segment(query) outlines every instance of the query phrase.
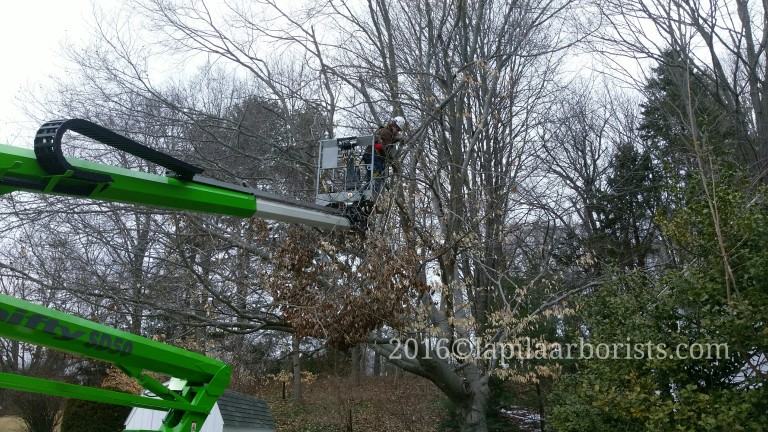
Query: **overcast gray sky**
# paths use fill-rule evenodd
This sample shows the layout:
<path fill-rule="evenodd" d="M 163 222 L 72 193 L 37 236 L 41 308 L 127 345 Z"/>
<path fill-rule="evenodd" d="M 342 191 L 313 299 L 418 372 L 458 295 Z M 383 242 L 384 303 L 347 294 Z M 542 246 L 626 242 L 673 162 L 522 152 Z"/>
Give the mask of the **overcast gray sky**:
<path fill-rule="evenodd" d="M 26 147 L 31 146 L 35 131 L 39 125 L 29 119 L 20 106 L 22 92 L 36 91 L 50 83 L 50 76 L 61 74 L 64 62 L 59 49 L 62 42 L 67 39 L 75 41 L 86 38 L 87 28 L 86 22 L 91 15 L 91 0 L 23 0 L 3 2 L 0 8 L 0 46 L 2 50 L 3 65 L 0 74 L 0 143 Z M 105 4 L 115 0 L 106 0 Z"/>

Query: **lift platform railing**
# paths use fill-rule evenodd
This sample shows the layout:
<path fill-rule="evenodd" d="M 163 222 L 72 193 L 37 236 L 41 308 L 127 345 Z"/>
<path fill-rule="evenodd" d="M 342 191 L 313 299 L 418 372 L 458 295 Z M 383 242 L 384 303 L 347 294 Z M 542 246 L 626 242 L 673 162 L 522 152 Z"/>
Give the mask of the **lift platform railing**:
<path fill-rule="evenodd" d="M 373 152 L 374 138 L 371 134 L 367 136 L 351 137 L 324 139 L 319 141 L 318 154 L 319 154 L 316 181 L 316 201 L 318 205 L 342 208 L 347 203 L 353 203 L 372 199 L 375 184 L 371 180 Z M 367 151 L 369 155 L 369 163 L 364 162 L 364 156 Z"/>
<path fill-rule="evenodd" d="M 119 202 L 157 208 L 181 210 L 246 218 L 255 217 L 332 229 L 349 229 L 352 225 L 350 218 L 339 210 L 299 201 L 204 177 L 202 169 L 152 149 L 85 120 L 76 119 L 45 123 L 37 133 L 34 151 L 0 144 L 0 195 L 18 191 L 78 197 L 102 201 Z M 223 362 L 11 297 L 0 294 L 0 336 L 68 352 L 112 363 L 157 397 L 153 398 L 0 372 L 0 387 L 114 404 L 169 411 L 159 432 L 193 432 L 199 430 L 216 401 L 229 384 L 231 369 Z M 64 156 L 61 148 L 62 138 L 67 131 L 78 133 L 171 170 L 172 175 L 161 176 Z M 147 373 L 154 372 L 174 377 L 168 388 Z"/>

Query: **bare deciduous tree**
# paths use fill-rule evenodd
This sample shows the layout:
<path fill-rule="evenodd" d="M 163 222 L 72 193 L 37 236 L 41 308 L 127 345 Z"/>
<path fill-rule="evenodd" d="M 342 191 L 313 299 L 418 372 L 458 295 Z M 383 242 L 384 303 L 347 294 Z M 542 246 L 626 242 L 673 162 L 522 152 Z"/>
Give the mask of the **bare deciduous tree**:
<path fill-rule="evenodd" d="M 513 341 L 558 305 L 547 253 L 539 254 L 537 266 L 525 267 L 507 251 L 528 247 L 515 233 L 520 226 L 531 226 L 531 210 L 515 192 L 534 175 L 540 128 L 547 121 L 564 53 L 578 38 L 573 0 L 479 1 L 330 1 L 319 5 L 287 7 L 271 0 L 235 5 L 149 0 L 135 2 L 133 19 L 112 21 L 102 16 L 96 29 L 99 40 L 92 46 L 73 52 L 82 80 L 71 85 L 60 83 L 60 109 L 92 118 L 177 155 L 192 156 L 219 175 L 252 181 L 280 192 L 301 193 L 287 184 L 296 173 L 311 171 L 312 154 L 307 144 L 342 130 L 361 135 L 396 114 L 408 117 L 408 137 L 397 153 L 397 169 L 380 198 L 375 224 L 366 239 L 282 233 L 280 226 L 260 226 L 208 217 L 145 216 L 121 221 L 131 245 L 121 250 L 121 260 L 136 271 L 134 291 L 105 290 L 106 296 L 128 304 L 150 324 L 173 316 L 187 328 L 211 326 L 242 333 L 286 325 L 340 345 L 364 341 L 404 370 L 429 378 L 447 395 L 461 413 L 463 430 L 484 431 L 491 374 L 536 380 L 533 370 L 500 368 L 500 358 L 462 359 L 456 344 L 463 340 Z M 151 71 L 194 64 L 197 72 L 160 82 Z M 372 337 L 382 325 L 393 339 Z M 533 290 L 549 299 L 532 305 Z M 153 39 L 141 39 L 137 28 L 151 32 Z M 438 356 L 430 341 L 446 344 Z M 275 173 L 290 162 L 298 169 Z M 141 279 L 153 275 L 153 291 Z M 552 243 L 546 233 L 535 246 Z M 285 239 L 279 250 L 268 239 Z M 414 356 L 396 359 L 401 348 Z M 88 287 L 106 282 L 90 279 Z M 147 272 L 149 261 L 158 272 Z M 147 225 L 156 231 L 146 237 Z M 474 346 L 477 355 L 485 346 Z"/>
<path fill-rule="evenodd" d="M 671 2 L 659 1 L 602 1 L 594 6 L 604 19 L 602 29 L 597 35 L 600 42 L 598 49 L 614 59 L 640 58 L 653 60 L 653 66 L 659 64 L 678 69 L 682 75 L 687 75 L 689 70 L 693 72 L 691 79 L 700 80 L 697 84 L 708 91 L 713 99 L 722 106 L 738 133 L 737 142 L 731 144 L 739 162 L 751 167 L 757 178 L 764 183 L 768 167 L 768 98 L 765 66 L 767 41 L 765 35 L 765 6 L 744 0 L 711 2 L 706 4 L 687 0 L 676 0 Z M 680 80 L 680 94 L 685 94 L 688 87 L 686 80 Z M 670 57 L 664 54 L 673 51 L 680 58 Z"/>

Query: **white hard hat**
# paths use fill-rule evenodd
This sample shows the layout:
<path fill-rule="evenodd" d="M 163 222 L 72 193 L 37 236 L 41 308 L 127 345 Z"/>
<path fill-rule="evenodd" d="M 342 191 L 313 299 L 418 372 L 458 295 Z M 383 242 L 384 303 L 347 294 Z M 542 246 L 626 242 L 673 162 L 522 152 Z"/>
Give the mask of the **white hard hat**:
<path fill-rule="evenodd" d="M 402 130 L 404 129 L 406 122 L 406 120 L 401 116 L 397 116 L 392 119 L 392 122 L 396 124 L 399 129 Z"/>

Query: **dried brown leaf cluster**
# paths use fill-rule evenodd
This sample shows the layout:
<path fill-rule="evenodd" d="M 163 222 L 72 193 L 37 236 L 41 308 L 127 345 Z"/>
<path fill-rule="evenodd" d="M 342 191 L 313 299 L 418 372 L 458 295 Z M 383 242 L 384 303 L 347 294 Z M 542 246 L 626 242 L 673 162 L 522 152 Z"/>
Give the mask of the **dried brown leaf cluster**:
<path fill-rule="evenodd" d="M 414 251 L 394 248 L 385 238 L 371 234 L 365 237 L 324 238 L 302 229 L 292 229 L 284 243 L 276 253 L 274 271 L 269 275 L 267 284 L 285 320 L 302 336 L 312 336 L 325 339 L 333 346 L 349 346 L 366 339 L 371 331 L 385 324 L 398 329 L 413 316 L 413 304 L 424 284 L 418 278 L 420 263 Z"/>
<path fill-rule="evenodd" d="M 140 394 L 143 389 L 134 378 L 128 376 L 118 369 L 114 367 L 109 367 L 106 377 L 101 381 L 100 388 L 116 391 L 124 392 L 136 395 Z"/>

